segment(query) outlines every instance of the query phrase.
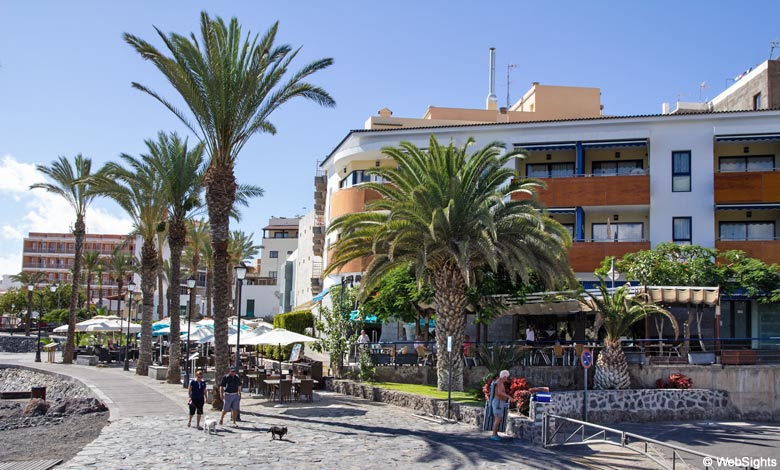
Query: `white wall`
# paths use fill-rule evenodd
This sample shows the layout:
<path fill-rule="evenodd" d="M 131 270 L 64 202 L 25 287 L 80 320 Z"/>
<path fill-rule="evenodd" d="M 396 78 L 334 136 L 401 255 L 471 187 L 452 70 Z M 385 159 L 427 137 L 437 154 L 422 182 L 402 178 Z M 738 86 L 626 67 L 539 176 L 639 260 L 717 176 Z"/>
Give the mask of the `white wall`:
<path fill-rule="evenodd" d="M 277 297 L 279 290 L 278 286 L 256 285 L 244 285 L 242 287 L 241 301 L 242 305 L 242 315 L 245 315 L 245 310 L 248 299 L 255 299 L 255 317 L 273 316 L 279 313 L 279 297 Z"/>

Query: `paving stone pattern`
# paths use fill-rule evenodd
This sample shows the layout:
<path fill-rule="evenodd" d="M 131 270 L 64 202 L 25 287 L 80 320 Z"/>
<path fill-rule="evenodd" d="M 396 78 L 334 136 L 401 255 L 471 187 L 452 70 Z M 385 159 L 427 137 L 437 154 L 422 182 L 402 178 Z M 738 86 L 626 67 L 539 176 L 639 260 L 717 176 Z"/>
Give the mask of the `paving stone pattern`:
<path fill-rule="evenodd" d="M 443 424 L 416 417 L 405 409 L 325 392 L 319 394 L 314 404 L 294 403 L 281 408 L 266 400 L 246 400 L 239 429 L 219 425 L 215 436 L 186 426 L 186 417 L 179 415 L 152 417 L 125 417 L 111 423 L 100 436 L 60 469 L 212 468 L 247 468 L 284 469 L 314 466 L 318 468 L 361 469 L 372 468 L 395 469 L 421 468 L 430 469 L 490 469 L 571 468 L 571 464 L 565 463 L 549 452 L 525 447 L 510 439 L 500 442 L 488 441 L 488 433 L 481 432 L 472 425 L 460 424 Z M 272 440 L 267 430 L 272 425 L 287 426 L 289 431 L 284 440 Z M 218 413 L 207 409 L 207 418 L 216 418 Z"/>

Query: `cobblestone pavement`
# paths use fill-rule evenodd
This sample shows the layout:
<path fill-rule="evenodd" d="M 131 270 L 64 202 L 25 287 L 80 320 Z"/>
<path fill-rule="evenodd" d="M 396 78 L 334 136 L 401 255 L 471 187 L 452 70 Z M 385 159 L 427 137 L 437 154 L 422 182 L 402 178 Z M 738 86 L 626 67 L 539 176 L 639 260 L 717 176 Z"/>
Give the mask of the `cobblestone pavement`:
<path fill-rule="evenodd" d="M 295 403 L 281 407 L 265 400 L 247 400 L 242 407 L 242 421 L 237 429 L 221 425 L 214 436 L 187 426 L 184 415 L 121 418 L 105 428 L 101 435 L 61 468 L 67 469 L 206 468 L 253 468 L 276 469 L 303 468 L 310 464 L 323 469 L 420 468 L 431 469 L 535 469 L 583 468 L 557 458 L 554 454 L 521 445 L 516 441 L 492 442 L 487 434 L 465 424 L 442 424 L 415 416 L 406 409 L 323 392 L 313 404 Z M 289 431 L 284 440 L 272 440 L 267 431 L 271 425 L 287 426 Z M 207 418 L 218 418 L 218 412 L 207 410 Z"/>

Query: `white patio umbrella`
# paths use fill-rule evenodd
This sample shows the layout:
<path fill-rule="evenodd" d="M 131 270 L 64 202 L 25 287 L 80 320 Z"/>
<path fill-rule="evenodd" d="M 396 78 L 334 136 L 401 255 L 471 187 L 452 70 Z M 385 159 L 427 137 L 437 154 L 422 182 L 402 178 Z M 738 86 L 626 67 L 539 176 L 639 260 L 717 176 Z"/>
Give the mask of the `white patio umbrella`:
<path fill-rule="evenodd" d="M 128 326 L 126 322 L 121 325 L 119 321 L 113 320 L 105 320 L 100 322 L 87 325 L 84 331 L 89 332 L 113 332 L 126 333 L 128 330 Z M 139 333 L 141 330 L 141 324 L 130 323 L 129 328 L 130 333 Z"/>
<path fill-rule="evenodd" d="M 261 345 L 287 345 L 295 343 L 303 343 L 320 341 L 319 339 L 286 330 L 282 328 L 277 328 L 261 335 L 252 337 L 247 344 Z"/>
<path fill-rule="evenodd" d="M 75 324 L 75 331 L 79 332 L 83 332 L 87 331 L 87 327 L 93 324 L 97 324 L 102 322 L 111 320 L 119 322 L 120 318 L 116 316 L 96 316 L 94 317 Z M 68 325 L 63 325 L 52 330 L 57 333 L 63 333 L 68 331 Z"/>

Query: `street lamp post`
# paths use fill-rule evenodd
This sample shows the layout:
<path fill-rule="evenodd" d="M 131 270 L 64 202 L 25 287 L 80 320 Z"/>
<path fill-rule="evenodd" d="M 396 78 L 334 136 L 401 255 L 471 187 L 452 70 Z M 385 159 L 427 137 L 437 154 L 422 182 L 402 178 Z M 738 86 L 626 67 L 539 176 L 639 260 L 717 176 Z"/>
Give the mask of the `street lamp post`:
<path fill-rule="evenodd" d="M 186 304 L 187 318 L 187 335 L 186 352 L 185 375 L 183 386 L 185 388 L 189 387 L 190 377 L 190 336 L 191 324 L 190 301 L 191 290 L 195 287 L 196 281 L 192 275 L 186 280 L 187 292 L 187 300 Z"/>
<path fill-rule="evenodd" d="M 614 293 L 615 285 L 615 280 L 619 278 L 620 277 L 620 273 L 615 269 L 615 259 L 613 256 L 611 259 L 611 265 L 610 269 L 607 273 L 607 275 L 611 280 L 611 288 Z"/>
<path fill-rule="evenodd" d="M 35 362 L 41 362 L 41 321 L 43 314 L 43 310 L 44 292 L 43 289 L 40 293 L 40 308 L 38 313 L 37 326 L 37 344 L 36 349 Z"/>
<path fill-rule="evenodd" d="M 247 271 L 246 265 L 242 262 L 234 267 L 237 284 L 236 306 L 237 320 L 236 350 L 235 365 L 236 370 L 238 374 L 240 367 L 240 357 L 239 353 L 241 324 L 240 320 L 241 316 L 241 287 Z"/>
<path fill-rule="evenodd" d="M 28 311 L 26 327 L 25 336 L 29 336 L 30 334 L 31 321 L 32 309 L 32 301 L 33 291 L 35 286 L 32 284 L 28 284 L 27 289 L 28 287 Z"/>
<path fill-rule="evenodd" d="M 127 290 L 129 294 L 128 316 L 127 329 L 125 349 L 124 368 L 125 371 L 129 371 L 129 345 L 131 313 L 132 307 L 133 293 L 137 285 L 131 280 L 127 286 Z"/>

